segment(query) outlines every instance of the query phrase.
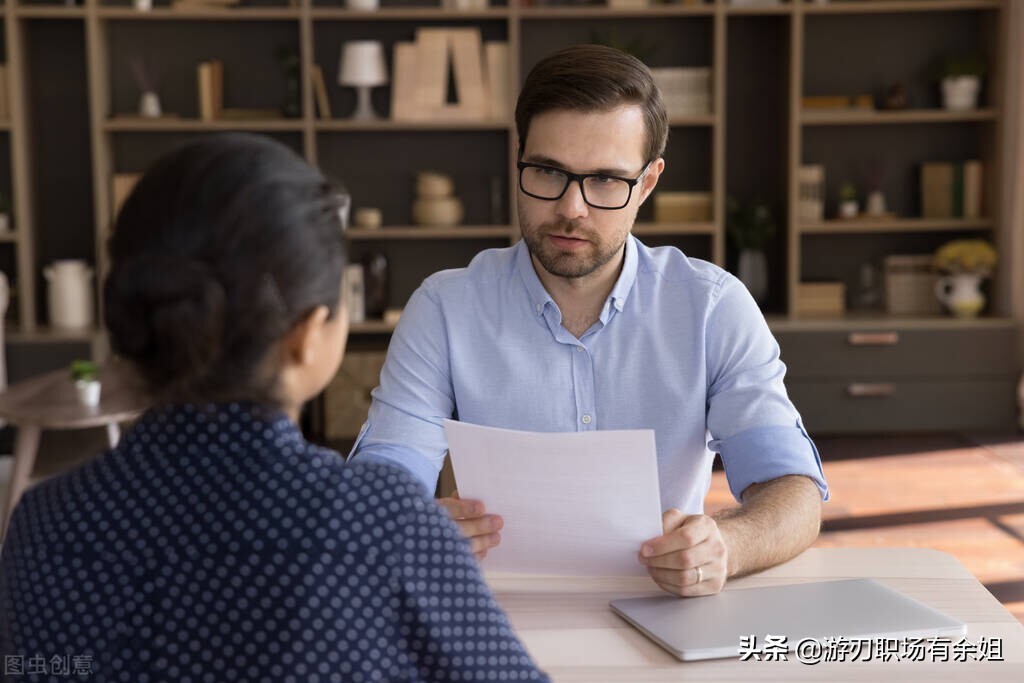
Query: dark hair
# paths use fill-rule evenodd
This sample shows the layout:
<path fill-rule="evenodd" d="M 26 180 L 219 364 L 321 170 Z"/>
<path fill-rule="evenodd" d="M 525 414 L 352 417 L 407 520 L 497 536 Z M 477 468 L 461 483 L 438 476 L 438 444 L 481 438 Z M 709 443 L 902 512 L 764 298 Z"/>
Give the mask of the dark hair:
<path fill-rule="evenodd" d="M 341 212 L 349 199 L 285 145 L 257 135 L 231 133 L 206 136 L 164 155 L 147 170 L 123 205 L 108 245 L 112 266 L 104 284 L 105 318 L 113 351 L 134 363 L 149 392 L 158 401 L 205 401 L 249 399 L 276 404 L 276 364 L 268 352 L 294 325 L 319 306 L 327 306 L 332 317 L 338 310 L 345 253 Z"/>
<path fill-rule="evenodd" d="M 515 113 L 515 121 L 520 143 L 519 154 L 523 152 L 532 117 L 545 112 L 562 109 L 571 111 L 604 112 L 624 104 L 638 104 L 643 111 L 646 133 L 645 164 L 663 155 L 668 135 L 668 120 L 664 102 L 649 70 L 639 59 L 614 48 L 598 45 L 577 45 L 558 51 L 539 62 L 527 76 L 517 102 Z"/>

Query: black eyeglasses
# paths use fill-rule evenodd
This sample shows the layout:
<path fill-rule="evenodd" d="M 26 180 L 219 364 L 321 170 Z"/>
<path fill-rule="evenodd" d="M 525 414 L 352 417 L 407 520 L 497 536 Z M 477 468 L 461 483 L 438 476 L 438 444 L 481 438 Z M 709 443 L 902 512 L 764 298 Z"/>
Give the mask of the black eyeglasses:
<path fill-rule="evenodd" d="M 539 199 L 552 201 L 560 199 L 573 181 L 579 184 L 582 196 L 586 204 L 594 208 L 612 210 L 624 208 L 629 202 L 633 188 L 647 172 L 651 162 L 646 165 L 636 178 L 626 178 L 599 173 L 587 174 L 577 174 L 555 167 L 518 161 L 517 165 L 519 172 L 519 187 L 528 196 Z"/>

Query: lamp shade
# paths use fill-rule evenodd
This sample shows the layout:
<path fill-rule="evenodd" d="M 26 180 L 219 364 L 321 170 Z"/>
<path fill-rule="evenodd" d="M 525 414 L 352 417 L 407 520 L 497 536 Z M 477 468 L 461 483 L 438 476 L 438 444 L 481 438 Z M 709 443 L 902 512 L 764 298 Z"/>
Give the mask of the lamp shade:
<path fill-rule="evenodd" d="M 349 86 L 377 86 L 386 84 L 388 80 L 388 75 L 386 67 L 383 46 L 380 41 L 350 41 L 343 44 L 339 67 L 338 81 L 340 85 Z"/>

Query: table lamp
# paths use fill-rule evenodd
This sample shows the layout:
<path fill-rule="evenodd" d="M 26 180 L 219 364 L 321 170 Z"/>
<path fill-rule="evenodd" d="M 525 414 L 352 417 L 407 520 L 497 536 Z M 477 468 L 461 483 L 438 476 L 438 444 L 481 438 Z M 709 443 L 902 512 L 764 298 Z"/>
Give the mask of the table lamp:
<path fill-rule="evenodd" d="M 370 120 L 378 118 L 371 105 L 370 94 L 372 87 L 388 84 L 388 77 L 382 44 L 378 41 L 350 41 L 343 44 L 339 67 L 338 81 L 340 85 L 356 88 L 358 99 L 357 106 L 352 118 L 356 120 Z"/>

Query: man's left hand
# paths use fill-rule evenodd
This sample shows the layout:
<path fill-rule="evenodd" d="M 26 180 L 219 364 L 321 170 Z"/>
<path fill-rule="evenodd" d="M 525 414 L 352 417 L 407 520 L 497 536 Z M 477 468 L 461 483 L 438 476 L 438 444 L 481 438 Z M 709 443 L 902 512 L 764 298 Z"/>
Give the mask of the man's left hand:
<path fill-rule="evenodd" d="M 690 597 L 715 594 L 721 591 L 728 577 L 728 550 L 718 525 L 714 519 L 705 515 L 687 515 L 676 509 L 671 509 L 663 513 L 663 536 L 643 542 L 638 559 L 647 569 L 652 578 L 663 590 L 676 595 Z"/>

